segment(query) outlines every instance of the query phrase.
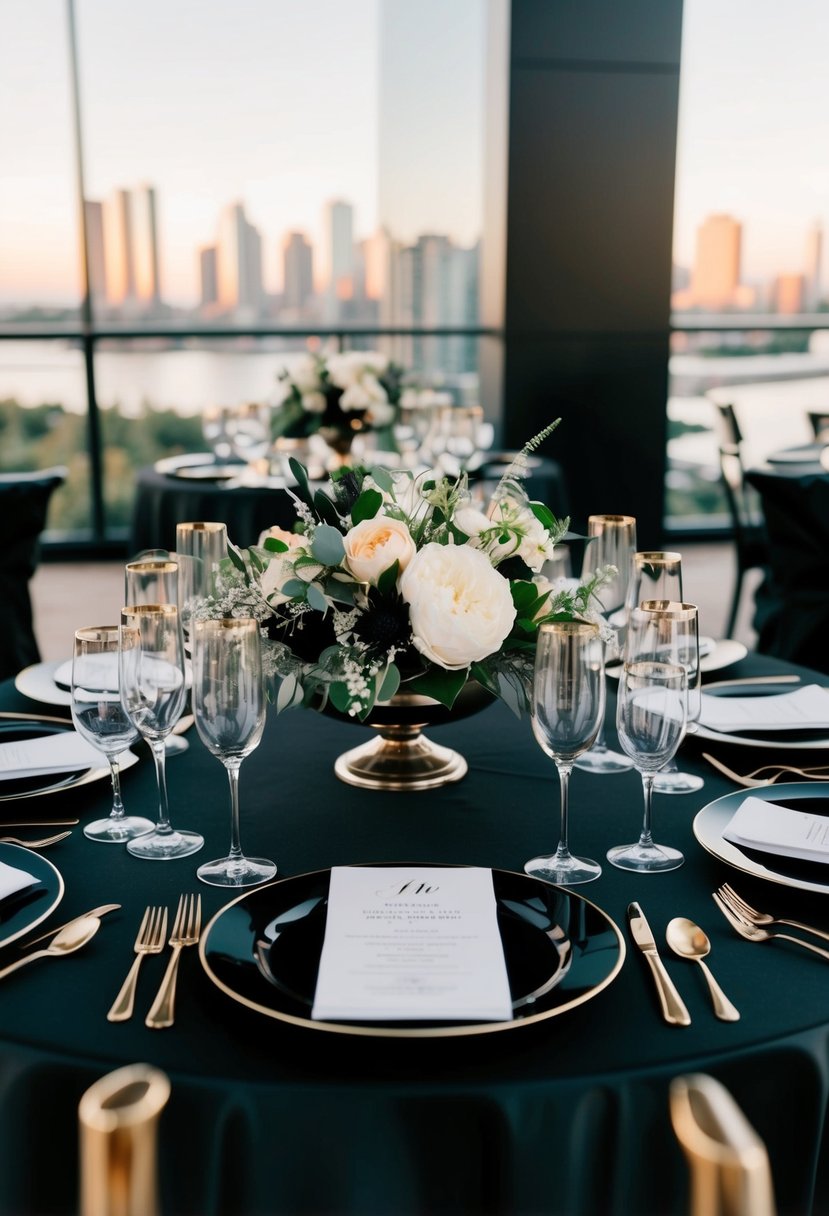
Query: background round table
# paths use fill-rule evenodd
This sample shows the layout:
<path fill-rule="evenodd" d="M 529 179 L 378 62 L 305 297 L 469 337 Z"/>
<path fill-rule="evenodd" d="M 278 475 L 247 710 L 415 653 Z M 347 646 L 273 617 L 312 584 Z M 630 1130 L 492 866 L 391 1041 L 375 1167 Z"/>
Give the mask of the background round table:
<path fill-rule="evenodd" d="M 174 1028 L 151 1032 L 142 1022 L 167 960 L 145 960 L 133 1020 L 111 1025 L 105 1015 L 131 962 L 133 941 L 145 905 L 162 902 L 173 910 L 180 892 L 198 889 L 196 863 L 227 851 L 229 820 L 225 776 L 191 731 L 189 751 L 167 765 L 173 823 L 205 832 L 204 855 L 169 863 L 139 862 L 119 847 L 90 843 L 79 830 L 48 853 L 66 880 L 66 896 L 52 918 L 56 924 L 101 902 L 121 902 L 89 946 L 71 959 L 45 961 L 3 981 L 0 1025 L 0 1213 L 68 1213 L 76 1211 L 76 1108 L 90 1082 L 123 1063 L 147 1061 L 169 1072 L 173 1095 L 161 1121 L 160 1168 L 165 1214 L 414 1213 L 683 1214 L 687 1209 L 687 1173 L 668 1123 L 668 1082 L 680 1073 L 708 1070 L 727 1085 L 768 1146 L 781 1214 L 826 1211 L 820 1140 L 829 1097 L 829 969 L 824 961 L 785 944 L 752 945 L 734 935 L 711 900 L 711 891 L 729 879 L 755 904 L 828 926 L 827 899 L 737 875 L 696 845 L 690 824 L 700 806 L 734 788 L 685 746 L 682 765 L 706 777 L 700 795 L 656 798 L 656 837 L 683 848 L 687 864 L 669 875 L 630 875 L 606 865 L 601 879 L 578 890 L 616 920 L 630 946 L 621 973 L 596 999 L 540 1024 L 474 1038 L 431 1041 L 365 1041 L 284 1025 L 240 1006 L 211 983 L 192 948 L 183 953 Z M 476 716 L 433 731 L 436 740 L 459 748 L 471 767 L 465 780 L 432 792 L 388 795 L 341 785 L 332 772 L 335 757 L 363 737 L 365 729 L 297 710 L 269 715 L 264 741 L 241 768 L 243 844 L 248 852 L 275 858 L 283 876 L 354 862 L 450 862 L 520 871 L 526 858 L 556 846 L 559 798 L 554 767 L 534 742 L 530 727 L 497 703 Z M 572 846 L 602 860 L 608 847 L 635 838 L 641 823 L 641 784 L 635 773 L 603 778 L 576 771 L 572 783 Z M 651 978 L 624 925 L 630 901 L 640 901 L 694 1022 L 687 1028 L 668 1026 L 661 1019 Z M 736 1025 L 716 1021 L 699 969 L 668 954 L 665 926 L 677 914 L 697 920 L 712 939 L 712 969 L 743 1015 Z M 30 802 L 25 809 L 77 814 L 85 821 L 107 811 L 109 791 L 103 781 L 80 790 Z M 124 798 L 132 811 L 154 813 L 153 767 L 142 744 L 142 761 L 124 774 Z M 50 713 L 0 684 L 0 709 Z M 766 674 L 787 668 L 755 655 L 727 674 Z M 206 921 L 231 897 L 221 890 L 201 886 Z M 739 754 L 745 769 L 763 762 L 762 751 Z"/>

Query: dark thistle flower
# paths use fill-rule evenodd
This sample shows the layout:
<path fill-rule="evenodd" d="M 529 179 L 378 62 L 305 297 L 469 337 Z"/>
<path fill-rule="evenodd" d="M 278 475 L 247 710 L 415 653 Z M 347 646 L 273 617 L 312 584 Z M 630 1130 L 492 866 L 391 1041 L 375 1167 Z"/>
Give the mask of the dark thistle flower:
<path fill-rule="evenodd" d="M 354 637 L 366 646 L 370 654 L 382 657 L 393 647 L 399 651 L 404 650 L 411 644 L 411 628 L 407 604 L 396 589 L 382 594 L 377 588 L 370 587 L 367 594 L 367 607 L 358 617 L 353 628 Z"/>

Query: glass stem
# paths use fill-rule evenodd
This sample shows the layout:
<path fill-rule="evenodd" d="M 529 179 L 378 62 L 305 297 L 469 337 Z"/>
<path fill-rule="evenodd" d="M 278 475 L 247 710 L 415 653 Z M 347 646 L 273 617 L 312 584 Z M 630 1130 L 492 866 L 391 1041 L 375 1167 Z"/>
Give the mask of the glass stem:
<path fill-rule="evenodd" d="M 568 835 L 569 831 L 569 781 L 573 763 L 557 763 L 560 783 L 561 824 L 560 831 L 560 839 L 556 854 L 558 858 L 569 857 Z"/>
<path fill-rule="evenodd" d="M 242 762 L 237 759 L 224 762 L 228 774 L 231 802 L 231 842 L 229 854 L 229 858 L 233 860 L 241 859 L 242 855 L 240 836 L 239 796 L 239 773 Z"/>
<path fill-rule="evenodd" d="M 651 831 L 652 821 L 652 805 L 654 778 L 654 773 L 642 773 L 642 780 L 644 796 L 644 815 L 643 826 L 639 842 L 641 847 L 651 847 L 653 843 Z"/>
<path fill-rule="evenodd" d="M 156 739 L 151 742 L 151 748 L 155 765 L 159 802 L 157 832 L 166 835 L 172 832 L 169 815 L 168 799 L 166 781 L 166 756 L 164 739 Z"/>
<path fill-rule="evenodd" d="M 112 808 L 110 814 L 110 819 L 115 820 L 120 820 L 124 818 L 125 812 L 121 794 L 119 765 L 115 755 L 109 755 L 108 758 L 111 774 L 113 801 Z"/>

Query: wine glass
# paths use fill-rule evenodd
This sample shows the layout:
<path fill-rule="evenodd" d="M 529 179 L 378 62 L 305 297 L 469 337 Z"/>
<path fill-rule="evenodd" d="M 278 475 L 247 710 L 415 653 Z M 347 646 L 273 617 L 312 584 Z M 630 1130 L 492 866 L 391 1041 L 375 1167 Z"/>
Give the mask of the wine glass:
<path fill-rule="evenodd" d="M 262 671 L 260 627 L 256 620 L 249 618 L 195 620 L 193 631 L 193 706 L 198 734 L 207 748 L 226 768 L 230 784 L 231 824 L 230 851 L 226 857 L 205 863 L 196 870 L 198 878 L 209 885 L 239 887 L 253 885 L 272 878 L 278 868 L 268 859 L 245 857 L 241 851 L 239 813 L 239 772 L 243 759 L 259 745 L 264 730 L 266 706 Z"/>
<path fill-rule="evenodd" d="M 554 760 L 559 774 L 561 798 L 561 825 L 560 840 L 555 854 L 533 858 L 524 865 L 525 872 L 557 884 L 570 885 L 591 881 L 601 875 L 601 866 L 593 860 L 571 855 L 568 844 L 568 814 L 569 780 L 575 759 L 592 745 L 596 739 L 605 710 L 605 682 L 603 666 L 603 650 L 598 625 L 572 621 L 546 623 L 540 627 L 537 642 L 533 685 L 532 724 L 535 737 L 544 752 Z"/>
<path fill-rule="evenodd" d="M 610 565 L 616 568 L 617 574 L 598 591 L 598 598 L 605 616 L 611 622 L 622 615 L 633 570 L 633 558 L 636 551 L 636 522 L 634 517 L 625 515 L 591 515 L 588 519 L 588 536 L 590 541 L 585 550 L 582 577 L 588 577 L 596 569 Z M 627 756 L 608 748 L 602 723 L 595 745 L 577 760 L 576 766 L 581 770 L 593 773 L 612 774 L 628 771 L 633 765 Z"/>
<path fill-rule="evenodd" d="M 150 605 L 130 605 L 122 609 L 119 655 L 119 674 L 121 698 L 126 714 L 151 748 L 155 766 L 159 800 L 158 822 L 151 832 L 128 842 L 127 850 L 139 858 L 165 860 L 186 856 L 199 850 L 204 842 L 202 835 L 192 831 L 174 830 L 170 824 L 165 769 L 165 741 L 181 713 L 185 699 L 185 683 L 182 636 L 176 604 L 154 604 Z"/>
<path fill-rule="evenodd" d="M 682 603 L 683 599 L 681 555 L 677 552 L 649 551 L 635 554 L 633 574 L 627 596 L 626 631 L 632 615 L 644 601 L 668 601 Z M 704 786 L 703 778 L 692 774 L 679 772 L 676 761 L 672 759 L 655 778 L 654 790 L 661 793 L 680 794 L 695 792 Z M 645 657 L 630 653 L 627 658 Z M 694 666 L 698 669 L 698 651 Z M 689 723 L 692 721 L 689 707 Z"/>
<path fill-rule="evenodd" d="M 178 605 L 185 637 L 189 639 L 193 609 L 197 601 L 204 599 L 212 592 L 219 563 L 227 557 L 227 532 L 225 523 L 197 521 L 179 523 L 176 527 L 176 560 L 179 566 L 178 587 Z"/>
<path fill-rule="evenodd" d="M 215 461 L 225 461 L 232 455 L 232 448 L 229 432 L 230 421 L 233 411 L 229 408 L 218 406 L 207 406 L 204 411 L 202 417 L 202 433 L 205 440 L 213 450 Z"/>
<path fill-rule="evenodd" d="M 684 667 L 687 678 L 687 719 L 686 728 L 689 733 L 695 730 L 701 711 L 701 681 L 697 606 L 680 601 L 662 600 L 644 600 L 631 615 L 626 652 L 626 660 L 651 659 L 672 663 Z M 703 778 L 679 771 L 673 758 L 655 778 L 654 791 L 675 794 L 695 792 L 704 786 Z"/>
<path fill-rule="evenodd" d="M 271 408 L 269 404 L 252 402 L 240 405 L 232 414 L 228 426 L 228 433 L 234 454 L 251 466 L 266 457 L 271 447 Z"/>
<path fill-rule="evenodd" d="M 637 843 L 612 848 L 607 854 L 608 860 L 617 868 L 639 872 L 657 872 L 675 869 L 682 865 L 684 857 L 678 850 L 654 843 L 651 831 L 653 786 L 655 774 L 676 752 L 685 730 L 687 698 L 687 679 L 684 667 L 670 663 L 642 660 L 625 664 L 621 674 L 617 705 L 617 731 L 621 745 L 642 777 L 644 800 L 644 817 L 642 830 Z"/>
<path fill-rule="evenodd" d="M 178 565 L 171 555 L 165 551 L 158 550 L 125 564 L 125 578 L 124 603 L 131 605 L 160 604 L 177 604 L 178 594 Z"/>
<path fill-rule="evenodd" d="M 138 732 L 125 713 L 120 699 L 118 667 L 119 626 L 109 625 L 75 630 L 71 685 L 71 715 L 78 733 L 106 756 L 111 770 L 113 801 L 111 812 L 107 818 L 96 820 L 84 827 L 84 835 L 92 840 L 114 843 L 122 843 L 153 830 L 153 823 L 144 817 L 126 815 L 121 795 L 118 757 L 138 738 Z"/>

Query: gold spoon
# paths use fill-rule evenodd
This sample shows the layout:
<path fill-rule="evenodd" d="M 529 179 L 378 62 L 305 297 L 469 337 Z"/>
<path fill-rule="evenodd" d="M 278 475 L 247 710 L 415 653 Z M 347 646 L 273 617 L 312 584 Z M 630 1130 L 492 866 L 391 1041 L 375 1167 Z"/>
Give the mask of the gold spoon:
<path fill-rule="evenodd" d="M 0 970 L 1 979 L 31 962 L 40 958 L 69 954 L 83 947 L 97 933 L 101 923 L 99 919 L 91 917 L 85 917 L 71 922 L 58 932 L 47 948 L 29 954 Z"/>
<path fill-rule="evenodd" d="M 703 960 L 710 953 L 710 941 L 702 929 L 693 922 L 685 918 L 674 918 L 668 924 L 666 934 L 668 944 L 675 954 L 683 958 L 698 962 L 703 971 L 711 994 L 716 1016 L 724 1021 L 736 1021 L 740 1019 L 740 1013 L 724 994 Z"/>

